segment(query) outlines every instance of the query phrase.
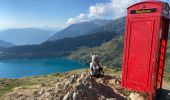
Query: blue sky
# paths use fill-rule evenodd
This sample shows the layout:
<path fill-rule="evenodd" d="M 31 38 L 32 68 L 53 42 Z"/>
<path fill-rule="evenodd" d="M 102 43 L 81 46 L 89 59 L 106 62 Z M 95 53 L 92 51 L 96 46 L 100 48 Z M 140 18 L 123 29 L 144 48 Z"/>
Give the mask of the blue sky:
<path fill-rule="evenodd" d="M 44 26 L 63 27 L 69 18 L 78 15 L 82 12 L 87 12 L 90 5 L 94 5 L 97 3 L 102 2 L 106 2 L 110 0 L 0 0 L 0 23 L 5 25 L 4 26 L 5 27 L 23 27 L 33 27 Z M 1 29 L 3 26 L 3 25 L 0 25 Z"/>
<path fill-rule="evenodd" d="M 120 17 L 125 14 L 126 8 L 130 5 L 139 1 L 141 0 L 0 0 L 0 29 L 10 28 L 14 28 L 35 27 L 53 27 L 53 28 L 57 27 L 61 28 L 65 27 L 70 24 L 93 19 L 98 18 L 104 18 L 109 19 L 116 18 Z M 115 10 L 119 10 L 120 11 L 113 14 Z M 163 0 L 166 1 L 170 1 L 170 0 Z"/>

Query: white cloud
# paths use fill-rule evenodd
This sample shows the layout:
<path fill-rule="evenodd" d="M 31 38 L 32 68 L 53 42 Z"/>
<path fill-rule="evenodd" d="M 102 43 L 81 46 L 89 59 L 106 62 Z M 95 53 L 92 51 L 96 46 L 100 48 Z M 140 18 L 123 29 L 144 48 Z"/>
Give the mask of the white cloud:
<path fill-rule="evenodd" d="M 67 22 L 67 24 L 72 24 L 77 23 L 77 19 L 75 18 L 69 18 Z"/>
<path fill-rule="evenodd" d="M 76 18 L 82 19 L 83 20 L 87 18 L 86 14 L 82 13 Z"/>
<path fill-rule="evenodd" d="M 76 23 L 83 22 L 89 20 L 89 16 L 88 18 L 87 14 L 82 13 L 76 17 L 73 18 L 69 18 L 66 24 L 68 25 Z"/>
<path fill-rule="evenodd" d="M 67 24 L 68 25 L 75 23 L 77 23 L 81 22 L 86 21 L 97 18 L 104 18 L 111 17 L 111 15 L 113 19 L 121 17 L 126 15 L 126 13 L 127 7 L 142 0 L 110 0 L 109 2 L 103 3 L 98 3 L 95 5 L 90 6 L 89 9 L 88 13 L 84 14 L 86 13 L 81 13 L 81 14 L 75 17 L 71 18 L 68 19 Z"/>
<path fill-rule="evenodd" d="M 108 3 L 103 3 L 97 4 L 94 6 L 90 6 L 89 9 L 89 15 L 95 17 L 104 17 L 110 15 L 111 11 L 113 14 L 112 10 L 113 11 L 112 3 L 110 2 Z"/>
<path fill-rule="evenodd" d="M 88 15 L 81 13 L 81 14 L 75 17 L 71 18 L 68 19 L 66 23 L 68 25 L 76 23 L 83 22 L 89 20 L 89 19 Z"/>
<path fill-rule="evenodd" d="M 141 0 L 112 0 L 112 3 L 114 15 L 113 17 L 114 19 L 117 18 L 121 17 L 126 15 L 127 8 L 131 5 L 136 3 L 140 1 L 143 1 Z"/>
<path fill-rule="evenodd" d="M 14 24 L 6 21 L 4 21 L 0 20 L 0 30 L 5 29 L 7 29 L 10 25 Z"/>

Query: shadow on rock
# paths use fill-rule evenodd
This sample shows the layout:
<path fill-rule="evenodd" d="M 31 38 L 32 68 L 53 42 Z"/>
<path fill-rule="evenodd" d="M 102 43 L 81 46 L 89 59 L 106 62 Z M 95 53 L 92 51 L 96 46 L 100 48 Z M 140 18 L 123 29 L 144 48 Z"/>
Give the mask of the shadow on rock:
<path fill-rule="evenodd" d="M 170 100 L 170 90 L 162 89 L 161 89 L 159 94 L 157 96 L 157 100 Z"/>

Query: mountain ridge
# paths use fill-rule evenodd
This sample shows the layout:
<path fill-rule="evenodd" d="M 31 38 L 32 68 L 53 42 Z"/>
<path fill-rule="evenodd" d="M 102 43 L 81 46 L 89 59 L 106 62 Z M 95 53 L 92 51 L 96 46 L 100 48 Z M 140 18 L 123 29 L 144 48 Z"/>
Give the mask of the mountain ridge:
<path fill-rule="evenodd" d="M 114 32 L 118 34 L 124 34 L 125 30 L 125 28 L 126 18 L 124 17 L 120 17 L 122 18 L 115 19 L 110 22 L 107 24 L 97 28 L 91 31 L 91 33 L 100 32 L 104 32 L 105 31 L 110 32 Z"/>
<path fill-rule="evenodd" d="M 46 41 L 48 38 L 54 34 L 54 31 L 49 30 L 45 30 L 36 28 L 14 28 L 10 29 L 4 30 L 0 32 L 0 38 L 1 40 L 9 42 L 15 45 L 22 45 L 35 44 L 39 44 Z"/>
<path fill-rule="evenodd" d="M 68 56 L 71 52 L 76 50 L 80 47 L 84 46 L 88 47 L 92 47 L 101 45 L 101 44 L 111 40 L 116 34 L 111 32 L 104 32 L 100 33 L 96 33 L 87 35 L 82 35 L 77 37 L 69 38 L 60 39 L 55 41 L 51 41 L 45 42 L 39 45 L 31 45 L 19 46 L 8 48 L 6 50 L 5 49 L 1 55 L 0 53 L 0 59 L 9 59 L 18 58 L 34 58 L 51 57 L 55 57 Z"/>
<path fill-rule="evenodd" d="M 5 48 L 11 47 L 16 46 L 11 43 L 1 40 L 0 41 L 0 47 Z"/>
<path fill-rule="evenodd" d="M 70 25 L 64 29 L 58 32 L 49 38 L 48 41 L 54 41 L 56 40 L 65 38 L 70 37 L 74 37 L 82 35 L 86 35 L 90 33 L 90 31 L 91 31 L 100 27 L 101 26 L 105 25 L 111 22 L 109 21 L 111 20 L 107 20 L 98 19 L 94 20 L 87 22 L 83 22 Z"/>

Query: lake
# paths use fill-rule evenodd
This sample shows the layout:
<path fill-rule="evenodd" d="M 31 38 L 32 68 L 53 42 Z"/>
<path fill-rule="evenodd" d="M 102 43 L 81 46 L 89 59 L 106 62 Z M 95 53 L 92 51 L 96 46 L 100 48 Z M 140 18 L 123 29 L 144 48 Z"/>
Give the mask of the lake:
<path fill-rule="evenodd" d="M 51 73 L 55 73 L 59 72 L 60 73 L 72 70 L 81 68 L 85 68 L 86 66 L 78 62 L 62 58 L 57 58 L 53 59 L 29 59 L 7 60 L 0 61 L 0 78 L 19 78 L 29 76 L 46 75 Z"/>

